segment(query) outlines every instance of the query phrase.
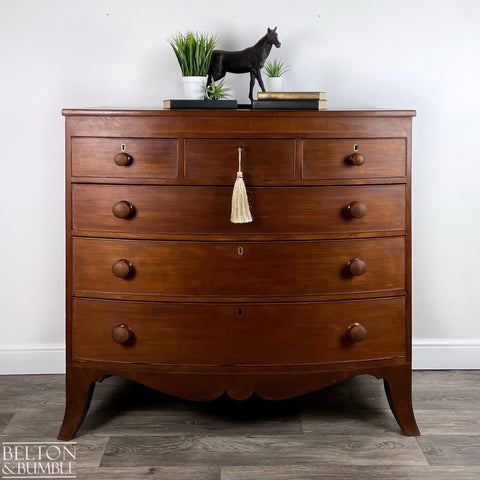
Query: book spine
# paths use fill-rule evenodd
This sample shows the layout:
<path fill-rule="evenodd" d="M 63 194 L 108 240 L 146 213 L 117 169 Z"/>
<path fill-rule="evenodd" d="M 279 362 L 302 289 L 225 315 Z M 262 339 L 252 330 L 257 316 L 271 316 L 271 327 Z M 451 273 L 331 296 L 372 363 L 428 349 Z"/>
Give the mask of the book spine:
<path fill-rule="evenodd" d="M 312 100 L 259 100 L 253 101 L 252 108 L 255 109 L 265 109 L 288 110 L 317 110 L 326 109 L 326 101 Z"/>
<path fill-rule="evenodd" d="M 325 92 L 258 92 L 258 100 L 298 100 L 302 99 L 309 100 L 325 100 L 326 96 Z"/>

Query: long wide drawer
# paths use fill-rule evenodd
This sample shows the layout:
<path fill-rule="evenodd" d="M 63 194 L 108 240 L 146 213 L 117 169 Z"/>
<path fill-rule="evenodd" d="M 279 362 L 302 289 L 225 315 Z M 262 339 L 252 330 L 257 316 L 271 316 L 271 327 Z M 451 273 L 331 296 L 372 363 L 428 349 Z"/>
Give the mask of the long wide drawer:
<path fill-rule="evenodd" d="M 251 224 L 231 224 L 230 217 L 232 187 L 152 186 L 74 184 L 72 188 L 72 226 L 74 230 L 139 234 L 232 234 L 310 234 L 401 231 L 405 229 L 405 185 L 314 187 L 252 187 L 248 189 L 253 219 Z M 351 210 L 357 208 L 358 212 Z"/>
<path fill-rule="evenodd" d="M 73 299 L 72 348 L 73 359 L 160 364 L 215 365 L 243 365 L 308 364 L 402 357 L 406 355 L 405 302 L 403 297 L 396 298 L 299 304 L 179 304 L 80 299 Z M 347 332 L 356 322 L 366 328 L 366 339 L 355 343 Z M 116 341 L 111 337 L 117 326 Z"/>
<path fill-rule="evenodd" d="M 211 242 L 122 240 L 87 238 L 73 238 L 73 294 L 93 297 L 97 294 L 145 295 L 171 297 L 221 297 L 225 299 L 266 296 L 297 297 L 402 290 L 405 282 L 405 237 L 388 237 L 382 238 L 347 240 L 271 242 Z"/>

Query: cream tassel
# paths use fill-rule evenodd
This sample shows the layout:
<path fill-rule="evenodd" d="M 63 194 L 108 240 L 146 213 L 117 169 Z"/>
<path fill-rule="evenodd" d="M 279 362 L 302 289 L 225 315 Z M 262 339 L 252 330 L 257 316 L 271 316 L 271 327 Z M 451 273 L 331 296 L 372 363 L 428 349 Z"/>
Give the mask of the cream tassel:
<path fill-rule="evenodd" d="M 246 189 L 243 178 L 243 174 L 241 168 L 241 153 L 243 147 L 239 146 L 238 148 L 239 156 L 239 165 L 236 179 L 233 190 L 231 212 L 231 223 L 247 223 L 252 222 L 252 218 L 248 202 L 248 199 Z"/>

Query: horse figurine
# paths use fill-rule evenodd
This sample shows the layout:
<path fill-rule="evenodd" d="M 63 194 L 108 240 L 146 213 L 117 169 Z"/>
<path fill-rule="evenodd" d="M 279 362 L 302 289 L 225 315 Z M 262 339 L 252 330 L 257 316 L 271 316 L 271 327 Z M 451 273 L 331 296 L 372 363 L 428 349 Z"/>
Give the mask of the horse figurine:
<path fill-rule="evenodd" d="M 265 61 L 269 54 L 273 44 L 278 48 L 281 46 L 276 32 L 277 26 L 273 29 L 267 28 L 267 34 L 260 39 L 256 44 L 241 51 L 233 51 L 213 50 L 209 68 L 207 82 L 207 87 L 211 85 L 212 80 L 216 81 L 224 77 L 227 72 L 236 73 L 250 73 L 250 83 L 249 98 L 253 103 L 253 89 L 256 79 L 263 92 L 265 89 L 261 74 L 261 69 L 264 65 Z"/>

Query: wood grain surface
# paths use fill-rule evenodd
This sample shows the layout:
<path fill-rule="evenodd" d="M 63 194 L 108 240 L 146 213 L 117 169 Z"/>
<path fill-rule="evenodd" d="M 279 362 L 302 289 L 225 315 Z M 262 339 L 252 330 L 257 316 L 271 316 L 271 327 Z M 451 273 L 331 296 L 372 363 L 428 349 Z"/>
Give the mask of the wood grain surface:
<path fill-rule="evenodd" d="M 178 148 L 176 139 L 143 139 L 123 137 L 119 138 L 87 138 L 72 138 L 72 176 L 102 177 L 157 178 L 173 179 L 178 177 Z M 114 161 L 115 155 L 122 151 L 122 146 L 131 158 L 131 164 L 124 166 L 118 166 Z"/>
<path fill-rule="evenodd" d="M 274 235 L 278 234 L 301 235 L 375 234 L 391 232 L 397 234 L 405 231 L 405 185 L 338 186 L 330 187 L 249 187 L 248 192 L 250 208 L 255 221 L 248 224 L 233 224 L 230 219 L 232 187 L 182 186 L 136 186 L 77 184 L 72 186 L 72 227 L 75 232 L 96 232 L 97 236 L 107 236 L 112 232 L 140 236 L 147 233 L 151 238 L 162 238 L 163 234 L 209 236 L 238 235 L 244 237 L 251 235 Z M 118 218 L 112 212 L 113 205 L 126 200 L 135 210 L 126 218 Z M 363 218 L 355 218 L 348 214 L 347 206 L 356 201 L 365 203 L 367 211 Z"/>
<path fill-rule="evenodd" d="M 404 138 L 386 139 L 354 139 L 303 139 L 302 179 L 308 180 L 321 179 L 391 177 L 401 177 L 406 175 L 406 144 Z M 354 153 L 356 147 L 364 157 L 364 164 L 357 166 L 350 163 L 347 158 Z"/>
<path fill-rule="evenodd" d="M 112 294 L 152 296 L 152 299 L 166 297 L 207 299 L 220 297 L 224 300 L 251 297 L 261 301 L 269 297 L 283 297 L 285 302 L 290 298 L 307 300 L 313 297 L 326 297 L 330 295 L 381 291 L 388 295 L 390 291 L 401 291 L 405 288 L 404 253 L 404 237 L 389 237 L 378 239 L 338 240 L 314 242 L 194 242 L 119 240 L 84 238 L 73 238 L 73 290 L 76 295 L 83 295 L 87 292 L 107 292 Z M 126 259 L 133 265 L 134 274 L 127 278 L 119 278 L 112 274 L 112 267 L 119 259 Z M 348 261 L 360 257 L 366 264 L 366 274 L 359 276 L 352 275 L 348 269 Z"/>
<path fill-rule="evenodd" d="M 78 359 L 103 360 L 142 363 L 209 365 L 270 365 L 307 364 L 351 361 L 405 356 L 404 299 L 400 298 L 307 304 L 244 304 L 237 305 L 207 304 L 163 304 L 151 302 L 129 302 L 75 299 L 73 305 L 73 358 Z M 134 334 L 134 341 L 124 346 L 112 341 L 112 330 L 119 324 L 128 324 Z M 348 325 L 360 321 L 367 331 L 367 338 L 361 342 L 354 342 L 347 337 Z"/>
<path fill-rule="evenodd" d="M 241 166 L 248 184 L 253 185 L 267 182 L 295 180 L 295 160 L 296 144 L 295 139 L 253 139 L 249 138 L 233 139 L 203 139 L 186 139 L 184 149 L 184 177 L 188 180 L 205 180 L 211 182 L 221 181 L 230 182 L 234 179 L 238 168 L 238 147 L 242 146 Z"/>

